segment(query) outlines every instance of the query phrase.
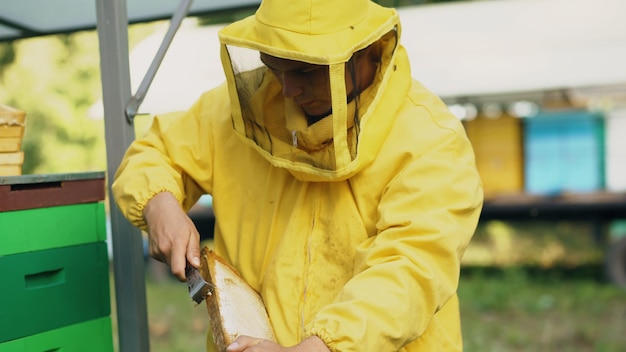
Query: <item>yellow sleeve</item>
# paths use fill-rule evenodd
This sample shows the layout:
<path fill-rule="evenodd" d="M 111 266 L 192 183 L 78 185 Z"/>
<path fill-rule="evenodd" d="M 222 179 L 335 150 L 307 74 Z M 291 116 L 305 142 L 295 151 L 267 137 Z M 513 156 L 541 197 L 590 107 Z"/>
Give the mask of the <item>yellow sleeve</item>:
<path fill-rule="evenodd" d="M 115 175 L 112 191 L 118 206 L 126 218 L 134 225 L 145 230 L 146 226 L 143 216 L 143 210 L 148 201 L 158 193 L 167 191 L 173 194 L 186 211 L 192 206 L 202 194 L 211 192 L 212 168 L 212 152 L 210 111 L 207 110 L 214 96 L 207 93 L 196 102 L 188 112 L 176 112 L 155 116 L 152 125 L 146 135 L 133 141 L 127 150 Z"/>

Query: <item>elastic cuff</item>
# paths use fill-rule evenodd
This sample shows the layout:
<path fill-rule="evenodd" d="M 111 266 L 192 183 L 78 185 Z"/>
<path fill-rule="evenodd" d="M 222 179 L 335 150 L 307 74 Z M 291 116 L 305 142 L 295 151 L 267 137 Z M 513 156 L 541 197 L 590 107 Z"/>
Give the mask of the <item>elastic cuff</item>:
<path fill-rule="evenodd" d="M 146 231 L 148 226 L 145 220 L 143 212 L 148 202 L 155 196 L 160 193 L 165 192 L 169 192 L 175 197 L 179 204 L 182 204 L 181 196 L 167 189 L 164 188 L 159 190 L 149 193 L 147 197 L 137 202 L 136 208 L 134 210 L 132 216 L 132 223 L 141 230 Z"/>
<path fill-rule="evenodd" d="M 336 347 L 336 343 L 325 330 L 313 330 L 305 333 L 305 338 L 311 337 L 312 336 L 316 336 L 321 339 L 332 352 L 338 352 L 338 349 Z"/>

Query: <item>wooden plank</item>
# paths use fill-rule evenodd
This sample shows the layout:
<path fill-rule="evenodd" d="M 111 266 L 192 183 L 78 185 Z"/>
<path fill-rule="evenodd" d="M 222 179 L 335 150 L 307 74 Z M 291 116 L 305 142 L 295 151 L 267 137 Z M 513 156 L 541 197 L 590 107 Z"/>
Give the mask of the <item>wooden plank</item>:
<path fill-rule="evenodd" d="M 0 165 L 0 176 L 17 176 L 21 175 L 22 171 L 22 166 L 20 165 Z"/>
<path fill-rule="evenodd" d="M 1 153 L 0 154 L 0 165 L 19 165 L 23 164 L 24 160 L 24 152 L 19 151 L 21 152 Z"/>
<path fill-rule="evenodd" d="M 15 152 L 20 151 L 21 148 L 22 138 L 16 138 L 14 137 L 6 138 L 2 137 L 4 138 L 0 138 L 0 152 Z"/>
<path fill-rule="evenodd" d="M 0 138 L 4 138 L 8 137 L 13 138 L 22 138 L 24 134 L 24 132 L 25 126 L 19 125 L 0 125 Z"/>

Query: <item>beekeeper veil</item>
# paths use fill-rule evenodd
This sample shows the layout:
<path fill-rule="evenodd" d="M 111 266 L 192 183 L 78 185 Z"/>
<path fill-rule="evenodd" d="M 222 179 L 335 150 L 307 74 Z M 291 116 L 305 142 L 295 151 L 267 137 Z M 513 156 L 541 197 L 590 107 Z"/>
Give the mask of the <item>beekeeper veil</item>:
<path fill-rule="evenodd" d="M 314 179 L 333 180 L 345 178 L 355 170 L 359 153 L 359 132 L 361 119 L 367 114 L 367 105 L 373 101 L 380 86 L 380 78 L 362 92 L 352 89 L 358 77 L 353 71 L 358 53 L 368 49 L 374 43 L 385 41 L 384 50 L 393 51 L 399 32 L 399 19 L 396 10 L 382 7 L 368 0 L 263 0 L 255 14 L 220 30 L 221 57 L 229 87 L 234 130 L 275 166 L 289 169 L 295 175 L 315 175 Z M 324 85 L 322 90 L 328 93 L 328 111 L 317 111 L 313 117 L 304 104 L 319 104 L 315 95 L 299 97 L 286 94 L 277 69 L 267 62 L 268 58 L 295 68 L 296 73 L 306 75 L 313 70 L 319 79 L 320 72 L 326 77 L 315 81 Z M 360 95 L 368 94 L 367 104 L 360 103 Z"/>

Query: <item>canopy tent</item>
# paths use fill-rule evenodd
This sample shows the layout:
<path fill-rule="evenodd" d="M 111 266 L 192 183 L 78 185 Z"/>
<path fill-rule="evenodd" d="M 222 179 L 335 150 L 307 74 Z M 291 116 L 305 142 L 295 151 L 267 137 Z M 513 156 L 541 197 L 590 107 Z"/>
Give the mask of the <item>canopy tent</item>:
<path fill-rule="evenodd" d="M 626 11 L 626 0 L 500 0 L 431 5 L 399 9 L 403 24 L 403 42 L 412 61 L 413 75 L 446 100 L 509 94 L 520 95 L 549 90 L 620 86 L 626 83 L 626 71 L 622 68 L 626 59 L 626 22 L 619 20 Z M 0 1 L 0 42 L 33 36 L 97 28 L 99 33 L 109 188 L 113 174 L 127 146 L 134 138 L 134 132 L 128 118 L 128 103 L 132 101 L 127 24 L 171 17 L 177 4 L 172 0 L 55 0 Z M 120 352 L 149 351 L 145 300 L 143 252 L 140 234 L 121 215 L 114 202 L 110 200 L 113 238 L 115 282 Z M 157 97 L 155 101 L 175 101 L 180 103 L 183 98 L 194 99 L 211 85 L 194 85 L 186 80 L 209 82 L 215 71 L 200 69 L 220 62 L 202 55 L 191 55 L 205 58 L 201 62 L 181 64 L 173 59 L 178 43 L 190 43 L 196 51 L 208 50 L 209 55 L 216 53 L 219 47 L 208 38 L 216 35 L 212 32 L 186 40 L 186 28 L 174 39 L 173 50 L 155 77 L 175 77 L 176 85 L 156 81 L 147 94 L 145 104 L 135 106 L 147 111 L 177 109 L 184 106 L 149 106 L 150 96 L 166 87 L 165 98 Z M 181 0 L 177 13 L 203 14 L 235 8 L 255 6 L 260 1 L 242 0 L 197 0 L 188 8 L 189 0 Z M 181 74 L 181 67 L 195 67 L 206 76 Z M 192 88 L 181 98 L 171 99 L 181 87 Z M 133 72 L 146 72 L 148 68 L 133 65 Z M 196 45 L 203 35 L 207 36 L 206 45 Z M 162 34 L 167 40 L 172 31 Z"/>
<path fill-rule="evenodd" d="M 76 32 L 82 30 L 92 30 L 96 28 L 97 22 L 96 1 L 66 0 L 22 0 L 18 1 L 0 1 L 0 41 L 5 41 L 41 35 Z M 127 9 L 128 23 L 150 22 L 156 20 L 171 18 L 178 1 L 174 0 L 126 0 L 124 5 Z M 222 11 L 230 11 L 240 8 L 252 8 L 258 6 L 259 0 L 194 0 L 189 9 L 189 15 L 213 14 Z"/>
<path fill-rule="evenodd" d="M 626 0 L 503 0 L 497 1 L 463 2 L 399 8 L 403 29 L 403 40 L 412 64 L 412 75 L 447 101 L 542 99 L 546 91 L 567 90 L 572 94 L 614 94 L 626 90 L 626 70 L 622 69 L 626 56 L 626 23 L 620 16 L 626 13 Z M 221 83 L 224 78 L 220 61 L 217 33 L 223 25 L 199 26 L 190 21 L 180 28 L 140 109 L 143 113 L 157 113 L 187 108 L 204 91 Z M 134 47 L 130 53 L 131 85 L 136 90 L 165 33 L 162 29 Z M 95 110 L 93 116 L 101 116 L 103 112 Z"/>

